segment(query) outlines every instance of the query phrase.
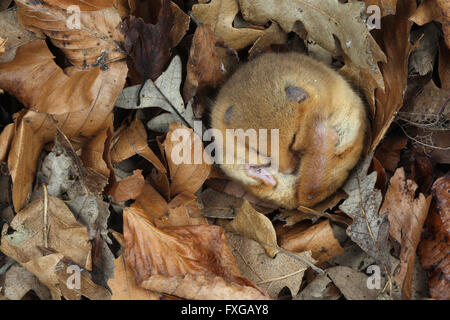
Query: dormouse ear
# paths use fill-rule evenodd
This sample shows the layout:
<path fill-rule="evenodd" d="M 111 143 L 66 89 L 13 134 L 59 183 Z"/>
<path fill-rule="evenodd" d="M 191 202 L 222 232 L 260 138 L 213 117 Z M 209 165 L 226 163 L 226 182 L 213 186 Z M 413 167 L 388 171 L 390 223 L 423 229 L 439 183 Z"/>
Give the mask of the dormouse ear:
<path fill-rule="evenodd" d="M 302 88 L 294 86 L 289 86 L 285 88 L 285 92 L 286 92 L 288 98 L 293 101 L 297 102 L 301 102 L 307 99 L 308 95 Z"/>
<path fill-rule="evenodd" d="M 226 124 L 230 124 L 232 114 L 234 106 L 230 106 L 230 108 L 229 106 L 225 112 L 224 117 L 224 123 Z"/>

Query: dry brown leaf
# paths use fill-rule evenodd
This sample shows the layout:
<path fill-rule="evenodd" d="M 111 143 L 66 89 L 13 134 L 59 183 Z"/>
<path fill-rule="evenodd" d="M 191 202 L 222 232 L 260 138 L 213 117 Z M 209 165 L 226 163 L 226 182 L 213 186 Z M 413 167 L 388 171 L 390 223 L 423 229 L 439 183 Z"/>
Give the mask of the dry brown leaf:
<path fill-rule="evenodd" d="M 86 69 L 97 66 L 104 66 L 110 62 L 119 60 L 125 58 L 125 54 L 118 44 L 124 41 L 123 36 L 116 27 L 121 23 L 121 19 L 116 9 L 111 6 L 113 2 L 109 2 L 109 8 L 93 11 L 85 11 L 86 5 L 80 7 L 81 11 L 79 17 L 79 28 L 76 24 L 76 19 L 70 18 L 74 13 L 64 9 L 69 4 L 54 0 L 45 2 L 34 1 L 19 0 L 15 2 L 19 8 L 18 13 L 18 18 L 22 25 L 33 31 L 37 30 L 49 37 L 54 45 L 62 50 L 71 63 L 80 68 Z M 70 22 L 74 25 L 69 29 L 68 22 Z"/>
<path fill-rule="evenodd" d="M 15 130 L 15 125 L 16 124 L 12 123 L 6 126 L 3 130 L 0 135 L 0 161 L 6 161 L 6 157 L 7 157 L 12 140 L 14 136 Z"/>
<path fill-rule="evenodd" d="M 115 260 L 114 277 L 108 281 L 108 285 L 111 289 L 112 293 L 111 300 L 159 300 L 161 296 L 151 291 L 138 286 L 136 283 L 135 276 L 132 269 L 127 265 L 123 255 L 121 255 Z"/>
<path fill-rule="evenodd" d="M 273 259 L 279 251 L 276 233 L 271 221 L 261 213 L 257 212 L 250 204 L 249 202 L 245 200 L 237 215 L 230 223 L 226 224 L 225 229 L 258 242 L 265 250 L 267 255 Z"/>
<path fill-rule="evenodd" d="M 251 44 L 263 35 L 263 31 L 250 28 L 236 28 L 232 25 L 234 20 L 239 11 L 239 7 L 238 0 L 213 0 L 209 3 L 203 3 L 197 4 L 192 7 L 192 13 L 204 24 L 210 25 L 212 30 L 215 34 L 223 39 L 225 43 L 236 50 L 239 50 L 244 48 Z"/>
<path fill-rule="evenodd" d="M 63 201 L 57 198 L 49 196 L 47 217 L 48 221 L 47 230 L 48 247 L 69 258 L 82 267 L 91 270 L 91 245 L 88 237 L 87 228 L 78 223 L 71 212 Z M 1 243 L 0 248 L 2 252 L 11 257 L 22 264 L 35 258 L 41 257 L 42 253 L 38 247 L 44 247 L 44 198 L 33 202 L 17 214 L 9 227 L 6 223 L 3 227 Z"/>
<path fill-rule="evenodd" d="M 75 5 L 79 7 L 81 11 L 95 11 L 107 8 L 110 8 L 113 4 L 111 0 L 57 0 L 46 0 L 47 3 L 65 9 L 71 5 Z"/>
<path fill-rule="evenodd" d="M 25 268 L 36 275 L 42 283 L 43 283 L 50 289 L 53 299 L 58 300 L 63 296 L 67 300 L 81 300 L 81 297 L 84 296 L 92 300 L 105 300 L 110 299 L 110 294 L 107 289 L 92 282 L 90 273 L 76 265 L 71 261 L 65 258 L 62 254 L 56 253 L 49 253 L 51 254 L 35 258 L 23 264 Z M 80 271 L 78 284 L 72 278 L 76 270 Z M 73 284 L 73 288 L 68 286 Z"/>
<path fill-rule="evenodd" d="M 308 39 L 312 40 L 335 56 L 342 55 L 344 59 L 345 65 L 340 71 L 356 85 L 363 90 L 373 110 L 375 104 L 374 93 L 376 88 L 384 88 L 383 79 L 377 64 L 380 61 L 385 61 L 386 57 L 371 35 L 367 26 L 361 17 L 364 4 L 360 2 L 341 3 L 337 0 L 316 1 L 312 0 L 238 0 L 244 20 L 261 25 L 265 24 L 270 20 L 276 21 L 286 33 L 293 31 L 299 33 L 304 28 L 308 35 Z M 298 21 L 302 22 L 302 28 L 299 27 Z"/>
<path fill-rule="evenodd" d="M 193 194 L 189 192 L 182 192 L 172 199 L 168 205 L 169 209 L 169 213 L 168 220 L 171 226 L 196 225 L 208 223 L 206 219 L 203 215 L 202 211 L 199 207 L 197 201 L 196 202 L 197 197 Z"/>
<path fill-rule="evenodd" d="M 142 192 L 145 184 L 145 180 L 142 174 L 142 170 L 134 170 L 132 175 L 125 178 L 115 183 L 112 187 L 110 194 L 113 198 L 115 202 L 121 202 L 126 201 L 132 199 L 136 199 Z"/>
<path fill-rule="evenodd" d="M 283 45 L 287 43 L 287 35 L 280 27 L 276 22 L 272 22 L 269 28 L 266 29 L 261 37 L 257 39 L 253 45 L 249 50 L 249 57 L 250 59 L 262 53 L 270 50 L 271 46 L 276 45 Z"/>
<path fill-rule="evenodd" d="M 448 1 L 444 0 L 423 0 L 412 16 L 411 14 L 410 20 L 421 26 L 430 22 L 434 20 L 442 23 L 445 41 L 449 49 L 450 47 L 450 5 Z"/>
<path fill-rule="evenodd" d="M 434 197 L 434 200 L 427 218 L 425 222 L 425 229 L 418 247 L 418 255 L 423 268 L 429 272 L 428 279 L 429 290 L 431 297 L 435 299 L 450 300 L 450 260 L 448 240 L 450 236 L 450 206 L 449 202 L 450 184 L 450 176 L 447 174 L 437 179 L 433 185 L 432 189 Z"/>
<path fill-rule="evenodd" d="M 168 222 L 169 209 L 167 202 L 150 184 L 146 183 L 140 195 L 132 205 L 131 207 L 140 209 L 141 210 L 136 212 L 142 211 L 142 213 L 146 218 L 158 227 L 167 226 Z"/>
<path fill-rule="evenodd" d="M 70 70 L 68 67 L 65 72 L 54 62 L 52 53 L 47 49 L 44 41 L 33 41 L 28 44 L 18 49 L 14 61 L 0 65 L 0 87 L 12 94 L 31 110 L 49 114 L 58 115 L 70 112 L 76 112 L 90 107 L 94 104 L 98 98 L 97 94 L 104 85 L 104 73 L 98 68 L 94 68 L 89 71 Z M 65 74 L 70 71 L 70 76 Z"/>
<path fill-rule="evenodd" d="M 168 203 L 150 184 L 146 183 L 140 195 L 131 206 L 133 208 L 137 208 L 142 210 L 143 216 L 157 227 L 179 226 L 188 225 L 206 224 L 207 222 L 197 204 L 195 195 L 188 192 L 183 192 L 178 195 Z"/>
<path fill-rule="evenodd" d="M 439 47 L 439 75 L 441 83 L 442 88 L 445 90 L 450 90 L 450 51 L 449 47 L 447 47 L 443 41 L 441 41 Z"/>
<path fill-rule="evenodd" d="M 409 140 L 403 135 L 394 134 L 390 134 L 383 140 L 379 146 L 376 151 L 375 156 L 380 162 L 383 167 L 387 170 L 393 172 L 395 171 L 400 160 L 400 153 L 406 146 Z"/>
<path fill-rule="evenodd" d="M 204 25 L 200 23 L 197 27 L 193 37 L 190 52 L 189 59 L 187 63 L 187 73 L 183 91 L 183 97 L 185 101 L 189 101 L 195 95 L 197 91 L 205 87 L 217 88 L 224 83 L 226 79 L 231 73 L 239 61 L 237 54 L 232 48 L 227 46 L 222 39 L 213 33 L 209 25 Z"/>
<path fill-rule="evenodd" d="M 278 240 L 281 247 L 287 250 L 297 252 L 312 251 L 312 257 L 320 263 L 327 261 L 331 258 L 344 252 L 344 250 L 339 243 L 339 242 L 335 237 L 332 229 L 329 220 L 327 219 L 304 230 L 295 234 L 291 234 L 281 235 Z"/>
<path fill-rule="evenodd" d="M 343 266 L 336 266 L 326 270 L 328 276 L 329 276 L 345 297 L 348 300 L 377 300 L 378 291 L 376 290 L 369 289 L 367 285 L 367 280 L 368 276 L 363 273 L 354 270 L 349 267 Z"/>
<path fill-rule="evenodd" d="M 164 146 L 165 156 L 167 160 L 170 176 L 170 190 L 171 198 L 184 191 L 194 193 L 201 187 L 208 176 L 212 166 L 205 159 L 206 155 L 200 159 L 199 164 L 196 164 L 196 157 L 204 155 L 203 145 L 199 136 L 192 130 L 178 123 L 172 123 L 165 139 Z M 178 129 L 186 131 L 186 137 L 178 138 L 178 140 L 174 133 Z M 180 164 L 176 164 L 175 157 L 180 157 L 184 161 Z M 183 150 L 190 151 L 189 154 L 183 154 Z M 183 149 L 179 150 L 181 146 Z"/>
<path fill-rule="evenodd" d="M 52 116 L 32 111 L 23 111 L 15 115 L 15 135 L 12 141 L 8 159 L 8 165 L 13 183 L 13 201 L 15 210 L 20 210 L 26 202 L 36 173 L 37 161 L 44 144 L 53 140 L 56 131 L 55 122 L 68 137 L 82 144 L 94 136 L 105 127 L 110 114 L 113 108 L 113 104 L 124 84 L 127 71 L 126 63 L 112 63 L 107 71 L 100 71 L 99 76 L 103 79 L 96 96 L 94 103 L 79 109 L 83 110 Z M 47 56 L 51 55 L 44 41 L 34 41 L 21 47 L 17 54 L 26 56 L 30 53 L 34 56 Z M 18 65 L 23 69 L 27 62 L 19 59 Z M 64 101 L 64 105 L 71 104 L 71 101 Z M 0 70 L 6 65 L 0 65 Z M 12 68 L 10 72 L 16 72 Z"/>
<path fill-rule="evenodd" d="M 94 170 L 107 178 L 110 177 L 110 170 L 104 158 L 105 146 L 106 141 L 108 136 L 108 130 L 111 130 L 113 127 L 113 118 L 111 114 L 110 116 L 109 125 L 101 131 L 86 144 L 82 149 L 81 159 L 85 167 L 90 168 Z"/>
<path fill-rule="evenodd" d="M 227 218 L 229 219 L 235 217 L 237 213 L 240 209 L 244 200 L 243 199 L 237 198 L 222 192 L 219 192 L 211 188 L 206 188 L 199 196 L 199 200 L 202 204 L 202 209 L 204 217 L 215 218 Z"/>
<path fill-rule="evenodd" d="M 417 185 L 414 181 L 405 179 L 404 168 L 398 168 L 390 181 L 390 185 L 388 189 L 382 206 L 379 214 L 388 216 L 390 225 L 390 235 L 398 242 L 401 247 L 399 264 L 394 272 L 394 279 L 398 285 L 402 288 L 402 296 L 407 299 L 411 299 L 411 285 L 416 255 L 416 249 L 419 242 L 423 225 L 427 216 L 432 197 L 430 196 L 426 198 L 423 194 L 415 195 Z"/>
<path fill-rule="evenodd" d="M 283 288 L 288 287 L 294 297 L 298 293 L 303 277 L 304 273 L 308 266 L 294 256 L 297 254 L 289 255 L 281 251 L 273 260 L 264 253 L 264 248 L 255 241 L 233 233 L 227 233 L 227 237 L 240 270 L 244 276 L 269 293 L 270 297 L 276 299 Z M 303 258 L 315 262 L 311 257 L 311 252 L 304 252 L 299 255 Z"/>
<path fill-rule="evenodd" d="M 377 180 L 375 186 L 376 189 L 380 190 L 384 193 L 386 185 L 388 181 L 388 180 L 385 169 L 384 168 L 378 159 L 377 160 L 375 156 L 372 159 L 371 165 L 369 168 L 369 172 L 376 171 L 377 173 Z"/>
<path fill-rule="evenodd" d="M 414 1 L 402 0 L 397 2 L 397 11 L 395 16 L 388 16 L 383 19 L 383 28 L 379 30 L 374 30 L 374 36 L 386 54 L 388 62 L 380 64 L 385 86 L 384 92 L 380 89 L 375 90 L 376 106 L 376 110 L 372 126 L 373 128 L 372 133 L 373 139 L 371 147 L 371 152 L 375 149 L 385 134 L 394 119 L 395 115 L 402 105 L 407 81 L 408 71 L 408 59 L 413 48 L 409 41 L 410 30 L 413 23 L 408 19 L 416 8 Z"/>
<path fill-rule="evenodd" d="M 315 277 L 293 300 L 338 300 L 342 296 L 337 288 L 331 283 L 331 279 L 325 274 L 320 274 Z"/>
<path fill-rule="evenodd" d="M 189 299 L 264 299 L 265 295 L 247 280 L 241 277 L 231 252 L 228 246 L 223 229 L 217 226 L 209 225 L 157 228 L 149 221 L 143 218 L 144 213 L 135 208 L 124 208 L 124 217 L 125 259 L 135 272 L 137 283 L 149 290 L 153 290 Z"/>
<path fill-rule="evenodd" d="M 154 165 L 157 170 L 166 173 L 167 171 L 165 167 L 147 144 L 147 135 L 145 127 L 139 119 L 135 118 L 129 125 L 125 123 L 116 131 L 112 140 L 110 152 L 112 164 L 114 165 L 137 154 L 141 156 Z"/>

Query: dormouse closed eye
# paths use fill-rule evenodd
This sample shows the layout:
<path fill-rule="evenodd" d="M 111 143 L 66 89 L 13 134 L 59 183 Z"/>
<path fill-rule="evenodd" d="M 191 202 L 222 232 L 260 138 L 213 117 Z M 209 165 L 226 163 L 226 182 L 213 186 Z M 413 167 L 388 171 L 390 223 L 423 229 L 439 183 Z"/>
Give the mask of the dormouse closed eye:
<path fill-rule="evenodd" d="M 225 112 L 224 117 L 224 123 L 226 124 L 230 124 L 233 111 L 234 106 L 230 106 L 230 108 L 229 106 Z"/>
<path fill-rule="evenodd" d="M 308 95 L 306 92 L 306 91 L 299 87 L 293 86 L 287 86 L 285 89 L 285 91 L 287 95 L 287 97 L 291 100 L 299 103 L 307 99 Z"/>

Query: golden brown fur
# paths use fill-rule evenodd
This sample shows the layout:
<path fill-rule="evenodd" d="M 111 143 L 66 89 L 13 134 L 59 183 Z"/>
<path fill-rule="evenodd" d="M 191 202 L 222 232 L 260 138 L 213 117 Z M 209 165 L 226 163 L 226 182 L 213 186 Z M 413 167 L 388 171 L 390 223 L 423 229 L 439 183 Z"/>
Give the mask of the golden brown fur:
<path fill-rule="evenodd" d="M 260 56 L 240 67 L 221 89 L 211 110 L 211 126 L 222 131 L 225 138 L 225 129 L 279 129 L 279 171 L 271 173 L 276 182 L 275 187 L 249 175 L 243 164 L 224 164 L 220 166 L 225 173 L 248 188 L 256 196 L 287 208 L 294 208 L 300 205 L 311 207 L 334 193 L 345 181 L 349 172 L 356 164 L 362 152 L 367 124 L 364 105 L 359 97 L 339 74 L 327 66 L 307 56 L 296 53 L 286 53 L 282 54 L 268 53 Z M 306 99 L 300 102 L 294 101 L 287 93 L 287 87 L 301 88 L 307 95 Z M 266 164 L 270 161 L 270 144 L 269 142 Z M 225 150 L 234 156 L 235 150 Z M 246 147 L 248 153 L 257 152 Z"/>

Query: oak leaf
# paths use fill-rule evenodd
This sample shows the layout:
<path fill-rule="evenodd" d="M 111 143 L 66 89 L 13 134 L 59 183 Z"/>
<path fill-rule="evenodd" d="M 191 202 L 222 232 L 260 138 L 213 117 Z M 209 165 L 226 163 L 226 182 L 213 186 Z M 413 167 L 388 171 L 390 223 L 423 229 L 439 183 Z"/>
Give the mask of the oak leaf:
<path fill-rule="evenodd" d="M 262 26 L 270 20 L 276 21 L 287 34 L 292 31 L 302 33 L 297 22 L 301 22 L 309 38 L 334 55 L 343 55 L 345 66 L 339 71 L 352 80 L 352 82 L 363 90 L 374 112 L 374 89 L 384 87 L 382 76 L 377 64 L 380 61 L 386 61 L 386 57 L 371 35 L 368 28 L 361 17 L 364 6 L 361 2 L 342 3 L 337 0 L 318 1 L 310 0 L 279 0 L 275 1 L 259 0 L 239 0 L 240 9 L 245 20 Z"/>
<path fill-rule="evenodd" d="M 115 103 L 117 107 L 128 109 L 138 109 L 152 107 L 158 107 L 168 112 L 160 115 L 152 119 L 147 123 L 147 127 L 152 130 L 159 132 L 167 132 L 169 128 L 170 123 L 175 122 L 183 123 L 193 127 L 194 115 L 192 108 L 192 99 L 185 108 L 184 102 L 180 93 L 180 88 L 182 77 L 182 71 L 181 60 L 179 56 L 175 56 L 167 68 L 156 81 L 147 80 L 141 90 L 141 86 L 139 85 L 128 87 L 123 90 Z"/>
<path fill-rule="evenodd" d="M 377 172 L 375 171 L 367 175 L 367 171 L 371 161 L 371 157 L 369 156 L 359 163 L 353 170 L 343 188 L 349 197 L 338 207 L 345 213 L 353 219 L 353 223 L 345 230 L 347 234 L 358 246 L 375 259 L 384 267 L 384 271 L 390 273 L 389 247 L 388 243 L 389 229 L 389 222 L 387 214 L 379 215 L 378 213 L 382 200 L 382 195 L 380 190 L 374 189 L 377 178 Z"/>
<path fill-rule="evenodd" d="M 212 0 L 211 2 L 195 4 L 192 8 L 192 13 L 204 24 L 210 25 L 213 32 L 224 40 L 227 45 L 237 50 L 243 49 L 257 40 L 261 36 L 263 35 L 263 31 L 248 27 L 249 28 L 236 28 L 233 26 L 233 22 L 239 11 L 239 7 L 238 0 Z"/>
<path fill-rule="evenodd" d="M 256 284 L 261 288 L 267 291 L 272 298 L 278 298 L 280 291 L 285 287 L 289 288 L 293 297 L 297 294 L 301 285 L 304 273 L 309 266 L 301 260 L 309 260 L 315 262 L 311 257 L 311 252 L 293 253 L 289 255 L 283 252 L 278 253 L 274 259 L 270 257 L 264 252 L 264 248 L 254 240 L 232 233 L 227 233 L 227 237 L 240 270 L 245 277 Z M 300 255 L 301 259 L 295 258 Z"/>

